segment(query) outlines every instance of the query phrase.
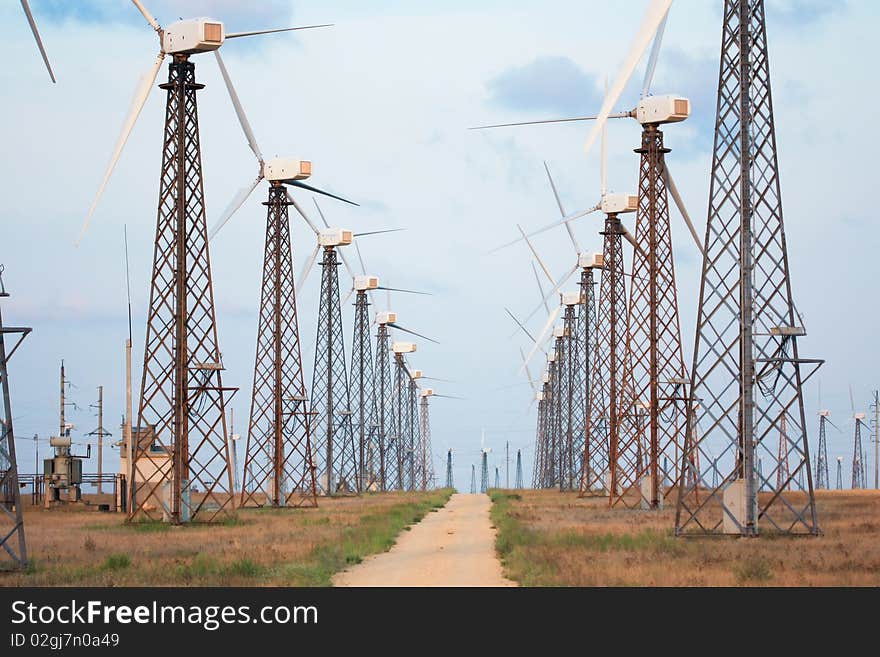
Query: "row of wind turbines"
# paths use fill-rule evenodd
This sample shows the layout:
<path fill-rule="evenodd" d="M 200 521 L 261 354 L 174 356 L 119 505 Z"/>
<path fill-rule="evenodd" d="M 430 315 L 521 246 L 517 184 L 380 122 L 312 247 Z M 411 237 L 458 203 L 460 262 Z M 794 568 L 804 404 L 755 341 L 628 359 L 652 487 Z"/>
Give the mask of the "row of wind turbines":
<path fill-rule="evenodd" d="M 159 38 L 159 52 L 138 89 L 75 244 L 82 242 L 164 62 L 169 59 L 167 82 L 159 85 L 167 94 L 156 235 L 140 397 L 136 417 L 129 397 L 122 448 L 129 519 L 162 519 L 176 523 L 220 520 L 238 506 L 297 506 L 317 504 L 317 495 L 355 494 L 370 491 L 427 489 L 435 485 L 428 405 L 431 397 L 447 397 L 422 384 L 431 378 L 409 364 L 418 343 L 395 339 L 396 331 L 436 342 L 399 324 L 398 313 L 390 308 L 390 292 L 425 294 L 386 286 L 366 268 L 357 240 L 391 230 L 358 232 L 331 225 L 313 198 L 322 226 L 314 222 L 294 194 L 311 193 L 356 206 L 352 201 L 309 184 L 313 162 L 291 156 L 264 158 L 220 51 L 227 40 L 274 33 L 332 27 L 326 24 L 228 33 L 222 21 L 202 17 L 179 20 L 163 27 L 140 0 L 131 1 Z M 225 408 L 237 389 L 224 385 L 222 352 L 218 345 L 209 247 L 262 182 L 267 183 L 267 220 L 251 405 L 242 481 L 237 483 L 234 446 Z M 196 95 L 203 86 L 196 81 L 194 59 L 204 53 L 213 53 L 245 138 L 257 163 L 257 176 L 233 197 L 210 231 L 207 226 Z M 306 389 L 297 300 L 316 264 L 322 269 L 311 392 Z M 304 221 L 317 244 L 298 276 L 294 277 L 289 207 Z M 354 294 L 350 368 L 342 308 Z M 389 307 L 378 313 L 372 295 L 381 290 L 389 293 Z M 351 280 L 351 289 L 342 298 L 338 271 L 341 263 Z M 356 273 L 343 250 L 354 243 L 360 269 Z M 33 21 L 36 40 L 49 66 Z M 127 343 L 130 374 L 131 338 Z M 375 359 L 371 330 L 375 326 Z"/>

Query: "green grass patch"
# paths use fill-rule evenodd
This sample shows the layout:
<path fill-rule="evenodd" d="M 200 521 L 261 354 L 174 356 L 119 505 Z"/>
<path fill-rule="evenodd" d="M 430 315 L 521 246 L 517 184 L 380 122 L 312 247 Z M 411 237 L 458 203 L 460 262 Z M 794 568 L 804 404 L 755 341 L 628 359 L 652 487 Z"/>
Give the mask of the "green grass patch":
<path fill-rule="evenodd" d="M 430 493 L 422 500 L 397 504 L 380 513 L 367 514 L 361 517 L 358 523 L 345 529 L 340 540 L 316 547 L 303 563 L 286 564 L 280 568 L 280 574 L 293 585 L 324 586 L 331 585 L 332 576 L 346 567 L 360 563 L 367 556 L 389 550 L 394 545 L 397 535 L 419 521 L 431 510 L 445 505 L 452 493 L 452 489 L 442 489 Z"/>
<path fill-rule="evenodd" d="M 773 573 L 768 560 L 762 557 L 757 557 L 749 556 L 735 566 L 733 572 L 738 583 L 743 584 L 749 584 L 770 581 L 773 577 Z"/>
<path fill-rule="evenodd" d="M 102 564 L 102 570 L 113 571 L 122 570 L 128 568 L 131 564 L 130 557 L 124 553 L 115 553 L 108 556 Z"/>

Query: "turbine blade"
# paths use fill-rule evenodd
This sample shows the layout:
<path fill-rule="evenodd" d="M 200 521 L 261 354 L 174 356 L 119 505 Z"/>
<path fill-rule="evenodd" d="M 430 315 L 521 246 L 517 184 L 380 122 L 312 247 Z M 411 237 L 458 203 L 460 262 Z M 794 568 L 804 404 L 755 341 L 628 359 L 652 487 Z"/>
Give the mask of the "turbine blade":
<path fill-rule="evenodd" d="M 225 225 L 232 216 L 243 204 L 249 197 L 253 191 L 264 178 L 260 174 L 251 184 L 242 188 L 230 202 L 217 222 L 209 234 L 209 240 L 212 240 L 216 235 Z"/>
<path fill-rule="evenodd" d="M 547 294 L 539 305 L 526 317 L 524 321 L 529 321 L 541 308 L 545 300 L 550 298 L 561 289 L 561 288 L 571 277 L 578 269 L 578 265 L 577 264 L 561 277 L 559 281 Z"/>
<path fill-rule="evenodd" d="M 533 343 L 537 343 L 537 341 L 533 335 L 528 330 L 512 313 L 509 309 L 505 308 L 505 310 L 511 318 L 529 338 Z M 548 315 L 550 312 L 548 309 Z"/>
<path fill-rule="evenodd" d="M 315 25 L 297 27 L 268 29 L 264 30 L 229 33 L 225 34 L 225 39 L 231 39 L 250 36 L 274 33 L 304 30 L 331 27 L 335 24 L 319 24 Z"/>
<path fill-rule="evenodd" d="M 21 0 L 21 4 L 26 16 L 41 55 L 48 72 L 53 83 L 56 83 L 56 79 L 39 33 L 37 26 L 30 9 L 27 0 Z"/>
<path fill-rule="evenodd" d="M 602 127 L 601 142 L 601 158 L 600 169 L 601 199 L 605 198 L 607 191 L 607 122 L 605 122 Z M 608 80 L 606 75 L 604 83 L 604 96 L 607 97 L 608 89 Z"/>
<path fill-rule="evenodd" d="M 431 396 L 433 397 L 437 397 L 453 399 L 458 400 L 465 400 L 466 398 L 458 396 L 447 395 L 435 393 Z"/>
<path fill-rule="evenodd" d="M 318 203 L 316 199 L 312 198 L 313 202 L 318 212 L 320 217 L 326 228 L 330 228 L 330 226 Z"/>
<path fill-rule="evenodd" d="M 432 293 L 411 290 L 391 287 L 380 286 L 376 289 L 382 290 L 386 290 L 407 293 L 430 296 L 433 296 Z"/>
<path fill-rule="evenodd" d="M 668 168 L 665 168 L 664 170 L 667 187 L 673 198 L 675 203 L 691 234 L 697 247 L 702 254 L 705 255 L 704 247 L 698 236 L 698 234 L 681 197 Z"/>
<path fill-rule="evenodd" d="M 600 209 L 600 205 L 599 204 L 586 210 L 574 213 L 554 222 L 527 234 L 527 237 L 532 237 L 584 216 L 592 213 Z M 521 237 L 493 249 L 488 253 L 493 253 L 513 245 L 524 239 Z"/>
<path fill-rule="evenodd" d="M 550 124 L 570 122 L 586 121 L 595 120 L 599 116 L 586 116 L 582 117 L 578 117 L 555 119 L 530 121 L 510 123 L 487 125 L 473 127 L 467 128 L 470 130 L 478 130 L 505 127 L 525 126 L 529 125 Z M 609 114 L 609 118 L 623 118 L 631 116 L 628 112 L 620 113 Z"/>
<path fill-rule="evenodd" d="M 139 115 L 145 104 L 157 76 L 165 55 L 160 52 L 150 70 L 137 90 L 133 100 L 130 112 L 125 122 L 97 193 L 90 207 L 79 236 L 76 241 L 77 247 L 83 238 L 96 208 L 103 194 L 118 160 Z"/>
<path fill-rule="evenodd" d="M 364 262 L 358 241 L 354 239 L 354 244 L 358 259 L 361 266 L 362 274 L 366 275 L 366 270 Z"/>
<path fill-rule="evenodd" d="M 380 234 L 395 232 L 405 231 L 407 228 L 398 228 L 396 229 L 387 229 L 371 231 L 354 233 L 353 236 L 356 237 L 366 236 Z"/>
<path fill-rule="evenodd" d="M 296 294 L 299 295 L 311 270 L 312 269 L 321 247 L 318 245 L 313 251 L 307 261 L 299 278 L 298 279 L 296 287 Z"/>
<path fill-rule="evenodd" d="M 297 180 L 286 180 L 282 183 L 297 187 L 316 193 L 333 198 L 340 201 L 359 207 L 359 204 L 341 197 L 309 185 Z"/>
<path fill-rule="evenodd" d="M 543 287 L 540 281 L 540 277 L 538 276 L 537 269 L 535 265 L 534 260 L 532 260 L 531 265 L 539 291 L 540 296 L 543 300 L 544 296 L 544 292 Z M 548 314 L 550 313 L 549 305 L 545 302 L 545 308 Z"/>
<path fill-rule="evenodd" d="M 642 99 L 649 94 L 658 59 L 666 24 L 668 17 L 668 9 L 658 28 L 654 39 L 652 48 L 646 68 L 641 94 Z"/>
<path fill-rule="evenodd" d="M 549 316 L 538 337 L 538 339 L 534 344 L 528 354 L 520 370 L 521 374 L 525 369 L 539 347 L 543 342 L 549 331 L 560 313 L 562 306 L 559 304 Z"/>
<path fill-rule="evenodd" d="M 313 231 L 316 235 L 320 234 L 318 229 L 305 212 L 290 193 L 289 189 L 285 188 L 286 196 L 288 200 L 294 207 L 297 211 L 303 218 L 307 224 Z"/>
<path fill-rule="evenodd" d="M 336 249 L 336 250 L 340 257 L 344 265 L 353 281 L 355 274 L 342 249 Z"/>
<path fill-rule="evenodd" d="M 528 382 L 534 393 L 538 393 L 538 389 L 530 373 L 528 366 L 526 362 L 525 354 L 520 347 L 519 351 L 524 364 L 524 367 Z"/>
<path fill-rule="evenodd" d="M 646 256 L 645 252 L 641 245 L 638 243 L 634 237 L 625 227 L 621 226 L 623 230 L 623 237 L 630 243 L 633 248 L 637 250 L 644 256 Z"/>
<path fill-rule="evenodd" d="M 214 53 L 223 79 L 236 113 L 242 129 L 246 137 L 249 146 L 261 165 L 263 162 L 263 157 L 255 138 L 251 127 L 241 104 L 238 96 L 218 49 Z"/>
<path fill-rule="evenodd" d="M 599 136 L 612 108 L 618 101 L 635 69 L 668 11 L 672 0 L 651 0 L 641 26 L 634 39 L 626 58 L 610 91 L 606 96 L 593 128 L 584 144 L 584 152 L 588 153 Z"/>
<path fill-rule="evenodd" d="M 161 32 L 161 28 L 159 24 L 156 20 L 145 7 L 140 0 L 132 0 L 133 4 L 137 7 L 140 12 L 156 32 Z"/>
<path fill-rule="evenodd" d="M 525 233 L 521 226 L 517 223 L 517 227 L 523 238 L 526 242 L 529 248 L 547 277 L 551 284 L 554 282 L 552 275 L 543 261 L 538 254 L 531 241 Z"/>
<path fill-rule="evenodd" d="M 393 323 L 388 323 L 387 326 L 388 326 L 406 333 L 411 334 L 429 341 L 435 344 L 441 344 L 435 340 L 423 335 L 408 329 L 404 328 L 397 324 Z"/>
<path fill-rule="evenodd" d="M 351 296 L 354 291 L 354 288 L 352 287 L 343 299 L 341 303 L 344 306 L 347 302 Z"/>
<path fill-rule="evenodd" d="M 544 161 L 544 167 L 548 177 L 549 182 L 562 217 L 564 218 L 566 214 L 562 204 L 555 184 L 546 161 Z M 580 254 L 581 250 L 573 231 L 569 223 L 564 223 L 565 227 L 577 254 Z"/>
<path fill-rule="evenodd" d="M 853 385 L 849 384 L 849 393 L 851 404 L 851 410 L 853 414 L 853 416 L 855 415 L 854 404 L 854 400 L 853 395 L 852 386 Z"/>

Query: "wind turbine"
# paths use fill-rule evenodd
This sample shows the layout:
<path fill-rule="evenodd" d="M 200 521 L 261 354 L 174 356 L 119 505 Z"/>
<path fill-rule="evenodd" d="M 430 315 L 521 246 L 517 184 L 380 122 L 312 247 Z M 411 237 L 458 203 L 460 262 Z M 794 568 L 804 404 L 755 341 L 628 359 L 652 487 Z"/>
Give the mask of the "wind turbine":
<path fill-rule="evenodd" d="M 56 79 L 50 63 L 35 21 L 27 0 L 21 0 L 21 4 L 24 11 L 30 27 L 46 68 L 53 83 L 56 83 Z"/>
<path fill-rule="evenodd" d="M 867 431 L 871 430 L 864 421 L 866 414 L 863 412 L 855 412 L 853 393 L 851 384 L 849 390 L 851 405 L 852 417 L 854 424 L 854 437 L 852 462 L 851 485 L 851 489 L 859 489 L 866 488 L 865 473 L 863 461 L 864 456 L 862 451 L 861 428 L 863 425 Z"/>
<path fill-rule="evenodd" d="M 421 475 L 421 490 L 427 490 L 434 487 L 434 473 L 431 443 L 431 433 L 429 415 L 429 398 L 436 398 L 460 399 L 459 397 L 437 393 L 431 388 L 424 388 L 419 391 L 420 403 L 420 432 L 421 440 L 420 444 L 421 460 L 419 471 Z M 415 377 L 430 379 L 432 377 Z"/>
<path fill-rule="evenodd" d="M 166 519 L 174 523 L 222 520 L 235 508 L 234 477 L 227 435 L 225 404 L 234 391 L 222 384 L 223 364 L 217 338 L 204 199 L 196 93 L 204 86 L 196 82 L 193 55 L 218 50 L 227 39 L 298 28 L 227 34 L 223 23 L 209 18 L 182 19 L 163 29 L 139 0 L 131 0 L 159 37 L 159 54 L 138 89 L 107 168 L 85 220 L 77 244 L 82 239 L 129 136 L 146 101 L 164 59 L 171 55 L 168 82 L 160 87 L 167 92 L 157 224 L 138 423 L 142 433 L 131 440 L 135 447 L 129 493 L 129 518 Z"/>

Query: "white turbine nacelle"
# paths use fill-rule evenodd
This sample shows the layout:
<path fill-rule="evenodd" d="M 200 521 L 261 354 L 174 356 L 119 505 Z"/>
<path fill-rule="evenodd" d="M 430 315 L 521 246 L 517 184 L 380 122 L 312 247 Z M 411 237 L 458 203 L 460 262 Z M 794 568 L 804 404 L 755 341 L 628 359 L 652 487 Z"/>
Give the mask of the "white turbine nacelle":
<path fill-rule="evenodd" d="M 686 98 L 674 95 L 663 95 L 661 96 L 648 96 L 639 101 L 635 111 L 635 117 L 640 124 L 659 124 L 679 122 L 685 120 L 690 114 L 690 101 Z"/>
<path fill-rule="evenodd" d="M 225 30 L 222 22 L 207 18 L 196 18 L 177 21 L 166 27 L 162 32 L 162 50 L 168 54 L 193 54 L 218 50 L 225 40 Z"/>
<path fill-rule="evenodd" d="M 536 392 L 535 397 L 536 401 L 540 401 L 539 402 L 544 400 L 544 395 L 543 391 L 540 391 Z"/>
<path fill-rule="evenodd" d="M 604 268 L 604 255 L 601 253 L 583 253 L 578 256 L 578 266 L 584 269 L 597 268 Z"/>
<path fill-rule="evenodd" d="M 312 168 L 311 161 L 301 160 L 293 158 L 286 158 L 276 157 L 265 161 L 263 164 L 263 175 L 265 179 L 271 182 L 275 182 L 289 180 L 304 180 L 310 177 Z"/>
<path fill-rule="evenodd" d="M 357 292 L 377 289 L 379 285 L 379 280 L 377 276 L 361 275 L 354 276 L 354 287 Z"/>
<path fill-rule="evenodd" d="M 556 355 L 555 350 L 548 355 L 547 359 L 549 363 L 555 362 L 556 358 Z M 555 333 L 555 328 L 554 330 L 554 335 Z"/>
<path fill-rule="evenodd" d="M 339 228 L 326 228 L 319 231 L 318 242 L 319 246 L 330 247 L 350 245 L 353 240 L 353 231 Z"/>
<path fill-rule="evenodd" d="M 414 379 L 418 379 L 423 377 L 423 371 L 419 369 L 413 369 L 415 370 L 411 370 L 411 378 Z"/>
<path fill-rule="evenodd" d="M 819 416 L 827 418 L 830 417 L 830 410 L 820 410 L 818 413 Z"/>
<path fill-rule="evenodd" d="M 420 396 L 423 397 L 429 397 L 433 395 L 434 395 L 434 390 L 431 388 L 426 388 L 421 391 Z"/>
<path fill-rule="evenodd" d="M 417 349 L 417 344 L 410 342 L 393 342 L 392 349 L 393 353 L 397 354 L 414 353 Z"/>
<path fill-rule="evenodd" d="M 549 383 L 550 377 L 549 373 L 545 371 L 545 372 L 542 373 L 542 378 L 541 376 L 542 383 Z M 538 393 L 541 394 L 543 393 Z"/>
<path fill-rule="evenodd" d="M 567 332 L 565 326 L 556 326 L 553 330 L 553 336 L 556 338 L 562 338 L 566 336 Z"/>
<path fill-rule="evenodd" d="M 866 416 L 866 414 L 862 412 L 860 412 L 854 414 L 854 419 L 859 420 L 864 420 Z"/>
<path fill-rule="evenodd" d="M 382 311 L 376 313 L 376 323 L 381 325 L 388 324 L 393 324 L 397 322 L 397 316 L 396 312 L 388 311 Z"/>
<path fill-rule="evenodd" d="M 606 214 L 618 214 L 634 212 L 638 210 L 638 197 L 635 195 L 631 195 L 623 193 L 608 193 L 601 199 L 601 211 Z"/>
<path fill-rule="evenodd" d="M 580 291 L 570 291 L 568 292 L 563 292 L 561 296 L 563 305 L 570 306 L 578 305 L 581 300 L 581 295 Z"/>

